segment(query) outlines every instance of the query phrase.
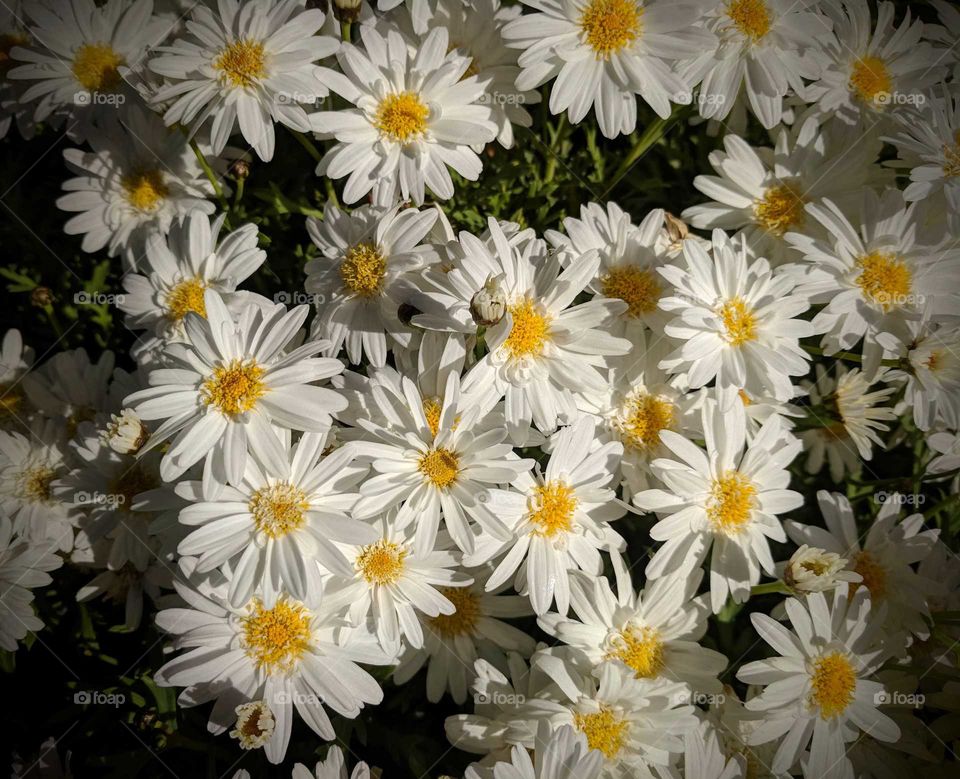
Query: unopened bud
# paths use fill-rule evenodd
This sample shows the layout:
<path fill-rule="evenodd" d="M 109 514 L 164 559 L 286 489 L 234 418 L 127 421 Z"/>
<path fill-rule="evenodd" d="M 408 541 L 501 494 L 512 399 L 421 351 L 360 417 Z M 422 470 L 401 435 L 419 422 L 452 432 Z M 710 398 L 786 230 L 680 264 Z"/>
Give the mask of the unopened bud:
<path fill-rule="evenodd" d="M 121 454 L 133 454 L 140 450 L 149 437 L 149 433 L 137 415 L 132 410 L 124 408 L 119 415 L 111 414 L 111 420 L 101 434 L 101 441 L 115 451 Z"/>
<path fill-rule="evenodd" d="M 506 297 L 497 279 L 493 278 L 488 278 L 484 285 L 473 297 L 470 304 L 470 312 L 477 325 L 487 327 L 497 324 L 503 317 L 506 311 Z"/>
<path fill-rule="evenodd" d="M 247 160 L 241 159 L 237 159 L 230 165 L 230 173 L 235 180 L 245 179 L 250 174 L 250 164 Z"/>
<path fill-rule="evenodd" d="M 689 233 L 689 229 L 686 223 L 668 212 L 664 213 L 664 229 L 671 244 L 675 244 L 681 242 L 686 239 Z"/>
<path fill-rule="evenodd" d="M 230 731 L 229 736 L 238 739 L 240 747 L 245 750 L 255 749 L 263 746 L 270 740 L 275 728 L 275 721 L 272 711 L 265 701 L 260 700 L 242 704 L 235 709 L 237 716 L 237 722 L 234 730 Z"/>
<path fill-rule="evenodd" d="M 31 297 L 31 304 L 36 307 L 43 308 L 52 304 L 53 300 L 53 293 L 49 287 L 41 286 L 37 286 L 32 290 Z"/>
<path fill-rule="evenodd" d="M 821 592 L 832 588 L 842 581 L 859 581 L 860 576 L 851 571 L 845 570 L 848 562 L 845 558 L 819 548 L 802 545 L 791 557 L 785 567 L 783 581 L 794 592 Z"/>
<path fill-rule="evenodd" d="M 332 4 L 335 17 L 340 21 L 351 23 L 355 21 L 359 18 L 361 4 L 361 0 L 333 0 Z"/>

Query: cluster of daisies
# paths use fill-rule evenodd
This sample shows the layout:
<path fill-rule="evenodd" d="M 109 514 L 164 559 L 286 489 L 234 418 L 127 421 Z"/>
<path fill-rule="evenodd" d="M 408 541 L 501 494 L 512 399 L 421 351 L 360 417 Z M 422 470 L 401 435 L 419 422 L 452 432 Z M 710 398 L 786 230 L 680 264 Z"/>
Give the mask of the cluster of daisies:
<path fill-rule="evenodd" d="M 0 647 L 10 651 L 42 625 L 32 598 L 65 563 L 91 575 L 75 598 L 121 603 L 129 630 L 148 620 L 169 636 L 169 661 L 154 674 L 159 685 L 181 688 L 179 704 L 209 710 L 209 731 L 282 763 L 292 737 L 334 741 L 336 718 L 353 718 L 410 683 L 463 706 L 445 725 L 450 745 L 475 755 L 468 779 L 737 778 L 888 779 L 915 769 L 956 771 L 956 697 L 929 695 L 923 719 L 916 711 L 930 667 L 958 675 L 960 564 L 917 504 L 927 483 L 956 494 L 960 451 L 960 12 L 943 0 L 922 20 L 864 0 L 524 0 L 526 7 L 487 0 L 307 3 L 303 0 L 156 3 L 146 0 L 37 0 L 0 7 L 0 133 L 51 123 L 78 145 L 63 154 L 72 173 L 57 204 L 86 251 L 118 257 L 125 273 L 117 312 L 136 336 L 128 372 L 79 348 L 37 360 L 16 330 L 3 337 L 0 365 Z M 482 232 L 458 231 L 443 211 L 457 180 L 481 177 L 486 145 L 521 146 L 540 99 L 572 123 L 595 122 L 607 139 L 636 132 L 639 114 L 690 121 L 722 139 L 694 185 L 707 200 L 680 213 L 628 214 L 616 204 L 591 202 L 544 234 L 491 216 Z M 266 261 L 256 224 L 230 225 L 223 173 L 240 159 L 272 160 L 278 131 L 297 135 L 341 194 L 303 225 L 313 247 L 298 290 L 279 290 L 273 300 L 242 288 Z M 916 432 L 916 494 L 871 491 L 871 458 Z M 721 654 L 708 634 L 711 624 L 754 634 L 753 662 Z M 345 754 L 332 746 L 316 777 L 346 777 Z M 800 488 L 815 478 L 835 485 L 806 506 Z M 754 147 L 744 138 L 749 121 L 769 130 L 770 146 Z M 942 728 L 927 727 L 937 704 L 945 710 Z"/>

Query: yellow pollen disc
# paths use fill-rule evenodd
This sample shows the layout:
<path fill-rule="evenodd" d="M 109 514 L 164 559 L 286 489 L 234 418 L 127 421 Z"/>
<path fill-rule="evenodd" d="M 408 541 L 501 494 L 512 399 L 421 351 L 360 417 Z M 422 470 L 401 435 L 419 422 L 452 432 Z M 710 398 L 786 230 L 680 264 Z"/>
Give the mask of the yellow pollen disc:
<path fill-rule="evenodd" d="M 633 0 L 591 0 L 581 13 L 580 24 L 585 41 L 594 51 L 597 60 L 608 59 L 612 55 L 633 44 L 639 38 L 642 28 L 641 18 L 644 10 Z"/>
<path fill-rule="evenodd" d="M 862 585 L 867 587 L 873 601 L 881 599 L 887 594 L 887 572 L 884 566 L 868 551 L 861 551 L 852 556 L 853 570 L 862 577 Z M 860 583 L 851 583 L 850 588 L 851 596 Z"/>
<path fill-rule="evenodd" d="M 810 705 L 819 709 L 821 718 L 825 720 L 831 719 L 843 713 L 854 698 L 857 676 L 854 666 L 844 654 L 833 652 L 817 659 L 813 664 L 811 679 Z"/>
<path fill-rule="evenodd" d="M 101 43 L 81 45 L 75 52 L 72 65 L 72 70 L 77 80 L 83 88 L 91 92 L 112 92 L 118 88 L 122 80 L 118 68 L 125 64 L 124 59 L 107 44 Z"/>
<path fill-rule="evenodd" d="M 627 303 L 627 316 L 637 318 L 656 310 L 661 295 L 662 289 L 653 271 L 631 265 L 613 269 L 601 278 L 602 292 L 607 298 L 617 298 Z"/>
<path fill-rule="evenodd" d="M 232 86 L 245 88 L 253 86 L 260 80 L 266 77 L 266 57 L 263 43 L 247 40 L 239 40 L 230 44 L 221 51 L 213 63 L 213 68 L 221 72 L 221 81 Z"/>
<path fill-rule="evenodd" d="M 440 588 L 440 593 L 453 603 L 456 609 L 455 613 L 451 615 L 441 614 L 429 620 L 429 624 L 441 637 L 450 638 L 461 635 L 469 635 L 473 633 L 481 614 L 478 596 L 468 587 L 455 588 L 451 587 Z"/>
<path fill-rule="evenodd" d="M 636 678 L 652 678 L 659 675 L 664 665 L 664 654 L 663 643 L 657 630 L 648 626 L 640 627 L 628 626 L 618 634 L 613 643 L 613 649 L 605 655 L 607 659 L 619 659 L 633 670 Z"/>
<path fill-rule="evenodd" d="M 456 453 L 444 448 L 435 448 L 420 456 L 418 464 L 418 469 L 428 481 L 438 488 L 444 488 L 455 482 L 459 472 L 459 459 Z"/>
<path fill-rule="evenodd" d="M 765 192 L 763 198 L 754 203 L 754 213 L 758 223 L 767 231 L 777 236 L 783 236 L 788 230 L 802 226 L 805 220 L 805 199 L 794 187 L 787 185 L 779 185 L 768 188 Z"/>
<path fill-rule="evenodd" d="M 720 317 L 725 330 L 725 337 L 728 343 L 734 346 L 740 346 L 745 343 L 756 339 L 756 318 L 753 312 L 741 298 L 737 297 L 724 303 L 717 312 Z"/>
<path fill-rule="evenodd" d="M 274 539 L 285 535 L 300 528 L 305 522 L 305 513 L 310 505 L 304 492 L 288 482 L 279 482 L 272 485 L 266 486 L 254 492 L 248 504 L 249 511 L 253 517 L 257 530 Z"/>
<path fill-rule="evenodd" d="M 629 723 L 606 707 L 601 707 L 598 712 L 587 714 L 574 713 L 574 727 L 585 735 L 590 749 L 596 749 L 602 752 L 606 758 L 611 759 L 617 756 L 625 744 Z"/>
<path fill-rule="evenodd" d="M 626 403 L 623 416 L 617 424 L 624 443 L 641 450 L 650 450 L 659 444 L 661 430 L 670 429 L 675 425 L 676 407 L 670 400 L 645 392 L 636 395 Z"/>
<path fill-rule="evenodd" d="M 174 322 L 179 322 L 189 312 L 193 312 L 206 319 L 206 311 L 204 299 L 205 283 L 202 279 L 196 277 L 180 281 L 167 295 L 166 301 L 167 309 L 167 317 Z"/>
<path fill-rule="evenodd" d="M 249 615 L 242 619 L 243 635 L 246 652 L 257 664 L 271 673 L 278 671 L 289 671 L 309 646 L 310 636 L 310 615 L 303 605 L 297 602 L 280 599 L 271 610 L 264 608 L 262 602 L 256 601 Z"/>
<path fill-rule="evenodd" d="M 126 200 L 136 209 L 143 212 L 150 212 L 160 205 L 167 196 L 169 191 L 164 180 L 163 174 L 159 169 L 138 171 L 126 176 L 122 177 L 121 182 Z"/>
<path fill-rule="evenodd" d="M 386 276 L 387 262 L 377 247 L 370 243 L 362 242 L 350 248 L 341 263 L 339 270 L 342 281 L 346 290 L 354 295 L 365 298 L 371 298 L 382 294 L 383 283 Z"/>
<path fill-rule="evenodd" d="M 881 94 L 888 95 L 892 92 L 893 86 L 892 79 L 885 63 L 881 58 L 873 56 L 858 58 L 854 64 L 849 83 L 850 87 L 860 100 L 872 102 Z"/>
<path fill-rule="evenodd" d="M 706 507 L 707 516 L 716 532 L 722 532 L 729 535 L 741 532 L 750 520 L 752 511 L 756 504 L 756 488 L 747 477 L 737 471 L 731 471 L 714 480 Z"/>
<path fill-rule="evenodd" d="M 10 55 L 12 48 L 20 46 L 27 46 L 30 42 L 30 38 L 24 34 L 20 33 L 6 33 L 0 35 L 0 78 L 5 78 L 9 70 L 16 64 Z"/>
<path fill-rule="evenodd" d="M 954 142 L 952 146 L 945 144 L 943 148 L 944 159 L 943 170 L 946 177 L 951 178 L 960 176 L 960 130 L 956 130 L 954 137 Z"/>
<path fill-rule="evenodd" d="M 429 116 L 429 107 L 422 102 L 417 94 L 410 91 L 388 95 L 380 102 L 375 115 L 374 126 L 390 139 L 399 143 L 407 143 L 422 136 L 427 128 L 427 120 Z"/>
<path fill-rule="evenodd" d="M 213 405 L 229 416 L 233 416 L 247 412 L 255 406 L 257 400 L 265 394 L 267 389 L 261 380 L 265 370 L 251 360 L 245 361 L 237 359 L 227 365 L 218 366 L 211 377 L 204 382 L 201 389 L 202 398 L 207 405 Z"/>
<path fill-rule="evenodd" d="M 555 480 L 535 488 L 533 494 L 528 501 L 528 518 L 534 526 L 533 534 L 552 537 L 559 533 L 572 531 L 574 513 L 578 502 L 573 489 L 561 481 Z"/>
<path fill-rule="evenodd" d="M 125 470 L 111 486 L 110 491 L 113 495 L 123 496 L 123 501 L 119 508 L 125 511 L 131 511 L 136 495 L 159 487 L 160 483 L 154 475 L 143 470 L 139 463 L 135 463 L 134 465 Z"/>
<path fill-rule="evenodd" d="M 828 564 L 822 561 L 814 560 L 806 560 L 800 563 L 800 567 L 809 572 L 817 576 L 820 576 L 826 572 L 829 568 Z"/>
<path fill-rule="evenodd" d="M 45 465 L 38 465 L 21 473 L 19 479 L 19 494 L 24 498 L 33 502 L 47 503 L 52 500 L 51 485 L 56 476 L 55 470 Z"/>
<path fill-rule="evenodd" d="M 23 401 L 24 396 L 21 390 L 14 386 L 4 384 L 0 384 L 0 419 L 9 416 L 14 415 Z"/>
<path fill-rule="evenodd" d="M 545 345 L 549 339 L 549 320 L 547 316 L 538 312 L 534 302 L 528 298 L 524 299 L 508 308 L 512 318 L 512 327 L 509 335 L 503 345 L 512 357 L 516 359 L 531 356 L 537 356 L 541 354 Z"/>
<path fill-rule="evenodd" d="M 906 264 L 892 255 L 874 252 L 857 260 L 855 265 L 860 272 L 854 281 L 860 288 L 864 297 L 870 302 L 879 306 L 886 313 L 892 309 L 907 304 L 912 288 L 912 273 Z"/>
<path fill-rule="evenodd" d="M 741 33 L 755 43 L 765 37 L 772 27 L 772 16 L 765 0 L 734 0 L 727 5 L 727 14 Z"/>
<path fill-rule="evenodd" d="M 385 585 L 395 583 L 401 576 L 404 570 L 404 561 L 408 551 L 396 543 L 385 540 L 380 540 L 373 544 L 363 547 L 355 562 L 357 568 L 369 584 Z"/>
<path fill-rule="evenodd" d="M 942 352 L 938 350 L 933 350 L 929 355 L 926 361 L 923 363 L 926 368 L 932 372 L 937 372 L 942 369 L 946 360 L 946 355 Z"/>

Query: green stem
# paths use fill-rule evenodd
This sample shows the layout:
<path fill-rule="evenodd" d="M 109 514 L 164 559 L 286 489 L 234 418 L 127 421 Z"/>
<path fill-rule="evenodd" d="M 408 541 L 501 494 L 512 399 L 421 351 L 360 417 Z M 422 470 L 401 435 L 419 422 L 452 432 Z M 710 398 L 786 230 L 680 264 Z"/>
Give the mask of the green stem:
<path fill-rule="evenodd" d="M 668 128 L 678 117 L 681 109 L 677 108 L 667 119 L 659 117 L 648 125 L 633 147 L 624 159 L 612 178 L 614 183 L 620 180 L 641 157 L 656 143 L 662 138 Z"/>
<path fill-rule="evenodd" d="M 776 581 L 763 584 L 756 585 L 751 588 L 751 597 L 754 596 L 769 594 L 781 594 L 788 595 L 792 593 L 783 581 Z"/>
<path fill-rule="evenodd" d="M 41 307 L 47 317 L 55 334 L 58 338 L 62 338 L 63 334 L 63 330 L 53 307 L 50 303 Z"/>
<path fill-rule="evenodd" d="M 800 345 L 806 352 L 814 356 L 823 356 L 838 360 L 862 364 L 863 360 L 861 355 L 852 352 L 842 351 L 827 355 L 823 349 L 819 347 L 807 345 Z M 903 368 L 901 361 L 894 359 L 883 359 L 880 363 L 883 367 L 899 368 Z"/>
<path fill-rule="evenodd" d="M 343 41 L 349 43 L 351 40 L 351 23 L 345 20 L 341 20 L 341 36 Z"/>
<path fill-rule="evenodd" d="M 566 113 L 560 115 L 555 131 L 551 133 L 549 148 L 550 152 L 545 170 L 543 181 L 545 183 L 551 182 L 555 174 L 560 152 L 560 144 L 562 136 L 566 128 Z"/>
<path fill-rule="evenodd" d="M 291 129 L 290 131 L 300 144 L 317 163 L 321 162 L 322 155 L 310 139 L 302 133 Z"/>
<path fill-rule="evenodd" d="M 211 184 L 218 200 L 219 200 L 224 211 L 228 211 L 229 207 L 225 198 L 222 187 L 214 171 L 210 165 L 195 139 L 191 139 L 190 144 L 201 167 Z"/>

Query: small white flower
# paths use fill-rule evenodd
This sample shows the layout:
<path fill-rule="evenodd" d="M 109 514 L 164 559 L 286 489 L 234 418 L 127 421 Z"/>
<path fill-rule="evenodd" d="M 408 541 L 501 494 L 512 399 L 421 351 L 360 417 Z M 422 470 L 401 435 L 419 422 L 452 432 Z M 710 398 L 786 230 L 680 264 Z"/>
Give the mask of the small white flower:
<path fill-rule="evenodd" d="M 118 454 L 135 454 L 148 441 L 149 433 L 146 427 L 136 414 L 131 409 L 125 408 L 118 414 L 110 414 L 110 422 L 100 431 L 100 441 Z"/>
<path fill-rule="evenodd" d="M 508 768 L 505 760 L 494 765 L 494 776 L 498 779 L 566 779 L 571 776 L 580 779 L 600 779 L 604 755 L 598 749 L 591 749 L 585 736 L 568 724 L 555 729 L 545 720 L 538 725 L 532 760 L 530 750 L 519 746 L 512 746 Z M 481 775 L 471 766 L 466 770 L 465 779 L 480 779 Z"/>
<path fill-rule="evenodd" d="M 236 706 L 237 721 L 234 729 L 228 734 L 239 741 L 239 746 L 244 750 L 256 749 L 265 745 L 272 737 L 275 727 L 275 722 L 269 706 L 263 701 L 253 701 Z"/>
<path fill-rule="evenodd" d="M 861 576 L 852 571 L 847 570 L 848 560 L 833 552 L 802 544 L 784 565 L 783 581 L 791 590 L 799 593 L 820 592 L 832 589 L 842 582 L 860 582 Z"/>

